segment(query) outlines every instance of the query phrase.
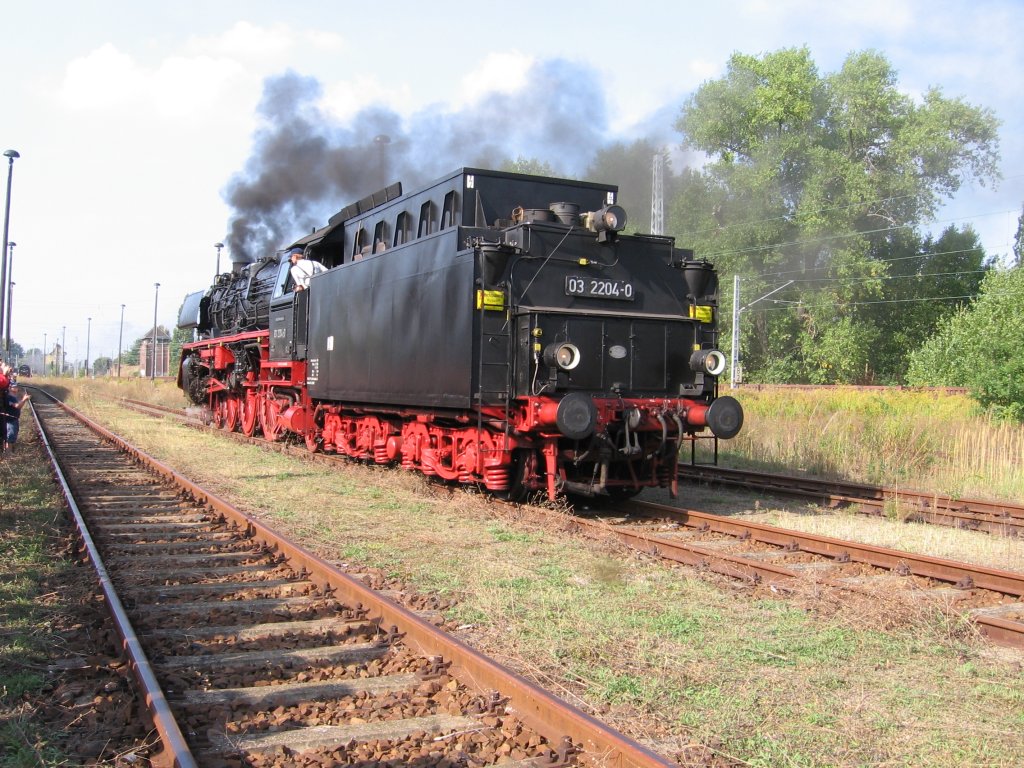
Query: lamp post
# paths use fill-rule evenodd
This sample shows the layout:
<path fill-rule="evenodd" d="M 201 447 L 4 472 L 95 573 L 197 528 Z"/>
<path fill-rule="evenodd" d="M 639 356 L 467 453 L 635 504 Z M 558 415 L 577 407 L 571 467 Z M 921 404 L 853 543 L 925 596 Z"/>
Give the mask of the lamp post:
<path fill-rule="evenodd" d="M 121 315 L 119 335 L 119 339 L 117 363 L 117 374 L 118 380 L 121 376 L 121 364 L 122 350 L 123 328 L 123 323 L 125 304 L 121 304 Z"/>
<path fill-rule="evenodd" d="M 16 242 L 8 242 L 7 277 L 8 282 L 7 297 L 7 302 L 6 325 L 5 339 L 6 343 L 5 349 L 9 352 L 11 347 L 11 318 L 13 311 L 13 252 Z"/>
<path fill-rule="evenodd" d="M 158 296 L 160 284 L 155 282 L 154 317 L 154 322 L 152 336 L 152 359 L 151 378 L 155 383 L 156 373 L 156 358 L 157 328 L 157 318 Z"/>
<path fill-rule="evenodd" d="M 89 379 L 90 359 L 91 324 L 91 317 L 87 317 L 87 349 L 85 363 L 85 378 Z"/>
<path fill-rule="evenodd" d="M 8 158 L 9 164 L 6 193 L 3 233 L 3 244 L 5 247 L 8 241 L 9 227 L 10 202 L 13 170 L 13 161 L 21 156 L 16 150 L 10 149 L 5 151 L 3 155 Z M 0 250 L 0 322 L 6 318 L 6 311 L 5 301 L 7 294 L 7 261 L 2 258 L 3 254 Z M 9 350 L 9 343 L 4 349 L 5 355 Z"/>
<path fill-rule="evenodd" d="M 387 185 L 386 166 L 386 148 L 391 142 L 391 138 L 387 135 L 381 134 L 376 136 L 373 140 L 379 151 L 379 171 L 381 179 L 381 183 L 382 187 Z"/>
<path fill-rule="evenodd" d="M 59 372 L 62 377 L 64 373 L 64 367 L 66 356 L 66 326 L 62 326 L 62 337 L 61 346 L 60 363 Z"/>
<path fill-rule="evenodd" d="M 220 260 L 221 250 L 224 246 L 223 242 L 218 242 L 214 244 L 214 246 L 217 252 L 216 268 L 215 279 L 221 274 L 220 265 Z"/>
<path fill-rule="evenodd" d="M 44 343 L 42 349 L 42 375 L 47 375 L 47 370 L 46 361 L 47 353 L 46 349 L 47 345 L 47 335 L 44 331 Z"/>

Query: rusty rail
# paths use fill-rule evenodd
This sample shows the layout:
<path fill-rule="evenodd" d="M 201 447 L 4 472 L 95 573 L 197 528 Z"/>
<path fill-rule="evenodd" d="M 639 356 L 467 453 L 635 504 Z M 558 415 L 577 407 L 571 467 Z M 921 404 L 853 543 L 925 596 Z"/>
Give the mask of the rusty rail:
<path fill-rule="evenodd" d="M 511 710 L 527 725 L 543 735 L 553 744 L 563 743 L 565 736 L 581 746 L 589 757 L 601 763 L 627 768 L 666 768 L 674 764 L 594 718 L 562 701 L 453 637 L 441 631 L 406 608 L 385 598 L 302 547 L 282 538 L 270 528 L 204 489 L 108 430 L 62 403 L 54 402 L 94 432 L 115 445 L 157 474 L 171 481 L 188 494 L 246 530 L 253 539 L 290 560 L 294 568 L 305 570 L 310 581 L 337 591 L 353 604 L 360 603 L 384 626 L 395 626 L 408 643 L 424 654 L 443 657 L 451 663 L 451 673 L 468 685 L 483 692 L 498 690 L 508 697 Z"/>
<path fill-rule="evenodd" d="M 888 504 L 895 505 L 902 518 L 1011 536 L 1024 536 L 1024 505 L 1011 502 L 976 499 L 960 499 L 938 493 L 844 481 L 702 465 L 681 465 L 679 469 L 679 479 L 764 491 L 776 494 L 819 500 L 829 504 L 851 504 L 877 515 L 883 514 Z"/>

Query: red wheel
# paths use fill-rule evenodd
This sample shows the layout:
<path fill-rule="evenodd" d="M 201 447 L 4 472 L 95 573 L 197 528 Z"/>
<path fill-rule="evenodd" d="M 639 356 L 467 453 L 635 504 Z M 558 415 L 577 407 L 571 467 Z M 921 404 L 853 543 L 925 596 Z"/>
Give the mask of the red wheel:
<path fill-rule="evenodd" d="M 321 441 L 320 430 L 314 424 L 305 434 L 304 438 L 307 449 L 311 452 L 317 452 L 320 446 Z"/>
<path fill-rule="evenodd" d="M 234 432 L 238 425 L 239 419 L 240 405 L 238 396 L 234 395 L 229 395 L 226 399 L 225 405 L 224 424 L 224 429 L 229 432 Z"/>
<path fill-rule="evenodd" d="M 267 396 L 262 399 L 261 407 L 259 408 L 260 424 L 265 439 L 272 442 L 278 441 L 283 437 L 284 429 L 278 419 L 281 410 L 277 401 L 271 396 Z"/>
<path fill-rule="evenodd" d="M 215 427 L 219 429 L 224 427 L 226 411 L 226 406 L 224 398 L 218 396 L 212 406 L 212 422 Z"/>
<path fill-rule="evenodd" d="M 241 404 L 241 431 L 247 436 L 252 437 L 256 432 L 259 421 L 259 406 L 260 400 L 256 389 L 245 389 Z"/>

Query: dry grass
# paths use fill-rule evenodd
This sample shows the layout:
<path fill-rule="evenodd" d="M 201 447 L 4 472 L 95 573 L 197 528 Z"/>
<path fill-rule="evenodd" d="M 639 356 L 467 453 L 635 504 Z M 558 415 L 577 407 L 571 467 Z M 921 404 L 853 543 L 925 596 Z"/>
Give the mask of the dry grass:
<path fill-rule="evenodd" d="M 582 542 L 567 533 L 561 520 L 524 507 L 513 512 L 478 495 L 449 491 L 410 474 L 352 465 L 332 469 L 129 412 L 95 399 L 79 398 L 91 414 L 167 462 L 280 529 L 287 530 L 327 559 L 381 568 L 424 590 L 458 598 L 450 616 L 460 622 L 463 636 L 527 676 L 686 763 L 711 757 L 724 765 L 916 765 L 1011 764 L 1024 748 L 1024 677 L 1018 657 L 994 660 L 960 620 L 940 606 L 906 605 L 884 592 L 848 601 L 810 582 L 786 599 L 687 569 L 672 569 L 625 552 L 617 546 Z"/>
<path fill-rule="evenodd" d="M 1024 425 L 995 421 L 980 413 L 966 396 L 902 391 L 740 391 L 739 396 L 746 413 L 744 429 L 736 439 L 719 444 L 724 464 L 803 473 L 885 485 L 925 489 L 956 496 L 1024 500 Z"/>

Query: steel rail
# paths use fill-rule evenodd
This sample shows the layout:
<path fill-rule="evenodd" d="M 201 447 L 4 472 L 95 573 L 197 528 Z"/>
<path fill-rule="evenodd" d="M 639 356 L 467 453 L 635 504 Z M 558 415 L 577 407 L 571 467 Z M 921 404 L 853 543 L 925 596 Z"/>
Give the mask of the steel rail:
<path fill-rule="evenodd" d="M 662 536 L 622 529 L 604 522 L 576 517 L 571 524 L 595 535 L 612 535 L 627 545 L 652 556 L 677 562 L 753 583 L 767 583 L 774 587 L 786 588 L 784 582 L 790 579 L 804 578 L 804 574 L 786 567 L 723 552 L 697 544 L 677 541 Z M 978 627 L 980 632 L 994 642 L 1011 647 L 1024 648 L 1024 624 L 981 613 L 971 613 L 970 618 Z M 849 553 L 851 542 L 832 540 L 831 544 L 820 542 L 817 553 L 810 547 L 798 547 L 795 551 L 802 551 L 834 558 L 841 562 L 848 554 L 852 562 L 858 559 Z M 775 528 L 776 535 L 758 539 L 765 542 L 785 546 L 795 544 L 801 535 Z M 718 528 L 717 532 L 732 535 L 740 538 L 746 535 L 739 525 L 730 530 Z M 689 527 L 702 529 L 696 518 L 714 519 L 713 515 L 688 511 L 696 519 Z M 898 557 L 897 568 L 901 563 L 910 567 L 905 553 L 895 553 Z M 851 584 L 834 583 L 836 587 L 851 588 Z M 969 582 L 961 580 L 962 588 L 969 588 Z M 944 578 L 932 576 L 945 581 L 953 581 L 952 576 Z M 853 545 L 853 552 L 859 547 L 868 545 Z M 889 567 L 879 561 L 878 567 Z M 940 562 L 936 557 L 927 559 Z M 872 564 L 868 559 L 859 561 Z M 681 511 L 669 507 L 674 512 Z"/>
<path fill-rule="evenodd" d="M 830 502 L 856 504 L 881 509 L 888 503 L 908 504 L 910 514 L 921 515 L 926 521 L 968 529 L 1014 535 L 1024 535 L 1024 505 L 1006 501 L 958 498 L 943 494 L 845 481 L 788 475 L 704 465 L 679 465 L 679 479 L 763 490 L 778 494 L 820 499 Z"/>
<path fill-rule="evenodd" d="M 451 663 L 450 672 L 465 683 L 483 692 L 497 690 L 508 696 L 512 711 L 526 724 L 546 737 L 552 745 L 558 745 L 566 736 L 598 762 L 620 768 L 669 768 L 675 764 L 589 715 L 564 702 L 455 638 L 441 631 L 406 608 L 380 595 L 352 577 L 338 570 L 308 550 L 283 538 L 269 527 L 196 484 L 176 471 L 65 404 L 57 401 L 58 405 L 91 429 L 163 477 L 176 484 L 192 497 L 245 529 L 249 536 L 292 561 L 295 570 L 304 569 L 308 579 L 323 587 L 336 590 L 353 604 L 360 603 L 378 617 L 382 627 L 396 627 L 407 642 L 426 655 L 442 656 Z"/>
<path fill-rule="evenodd" d="M 644 502 L 629 503 L 659 510 L 659 514 L 686 517 L 681 521 L 690 528 L 706 527 L 717 532 L 738 537 L 748 536 L 772 545 L 793 548 L 842 561 L 846 558 L 888 570 L 906 568 L 908 573 L 948 582 L 965 589 L 973 586 L 1019 597 L 1024 593 L 1024 578 L 1010 572 L 969 565 L 939 558 L 917 555 L 854 542 L 812 535 L 755 523 L 742 523 L 706 513 Z M 604 523 L 577 517 L 571 523 L 580 529 L 588 529 L 596 533 L 611 533 L 629 546 L 655 556 L 754 583 L 768 579 L 772 585 L 781 586 L 786 580 L 804 577 L 802 573 L 785 567 L 719 551 L 691 543 L 680 542 L 642 532 L 630 532 Z M 994 642 L 1015 647 L 1024 647 L 1024 625 L 994 616 L 973 613 L 971 617 L 982 633 Z M 158 405 L 158 410 L 184 417 L 183 411 Z M 250 442 L 272 445 L 250 438 Z"/>
<path fill-rule="evenodd" d="M 866 544 L 781 528 L 754 522 L 724 518 L 718 515 L 646 502 L 630 502 L 648 514 L 667 515 L 691 528 L 701 528 L 733 536 L 748 536 L 753 540 L 832 558 L 847 559 L 890 570 L 905 567 L 915 575 L 952 583 L 966 583 L 969 577 L 972 586 L 1018 597 L 1024 596 L 1024 574 Z"/>
<path fill-rule="evenodd" d="M 30 404 L 33 419 L 80 538 L 99 581 L 108 610 L 112 617 L 131 668 L 144 696 L 145 702 L 161 740 L 177 768 L 199 768 L 181 731 L 148 659 L 136 634 L 65 476 L 48 434 L 34 407 Z M 32 387 L 59 405 L 64 406 L 50 394 Z"/>
<path fill-rule="evenodd" d="M 647 514 L 666 516 L 690 528 L 715 532 L 827 557 L 841 562 L 852 561 L 950 583 L 961 589 L 981 588 L 1020 599 L 1024 594 L 1024 575 L 1012 572 L 811 534 L 807 534 L 752 522 L 729 520 L 716 515 L 645 502 L 634 501 L 629 504 Z M 643 543 L 645 550 L 659 556 L 704 567 L 730 576 L 732 572 L 757 582 L 765 577 L 797 577 L 803 575 L 790 569 L 700 547 L 700 545 L 674 541 L 669 538 L 618 530 L 606 523 L 580 520 L 579 524 L 609 531 L 629 543 L 633 540 Z M 1024 623 L 973 612 L 969 617 L 991 641 L 1015 647 L 1024 647 Z"/>

